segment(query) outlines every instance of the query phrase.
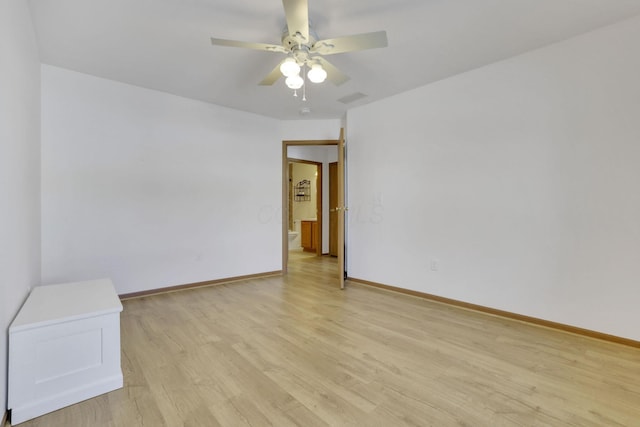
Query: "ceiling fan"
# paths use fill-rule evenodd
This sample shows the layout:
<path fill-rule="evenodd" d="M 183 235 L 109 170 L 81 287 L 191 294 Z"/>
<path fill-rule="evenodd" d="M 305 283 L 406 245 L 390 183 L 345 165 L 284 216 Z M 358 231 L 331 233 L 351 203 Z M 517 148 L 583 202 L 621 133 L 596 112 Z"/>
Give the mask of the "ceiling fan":
<path fill-rule="evenodd" d="M 293 90 L 301 88 L 304 84 L 305 77 L 312 82 L 321 83 L 326 79 L 339 86 L 350 79 L 322 56 L 383 47 L 388 46 L 386 31 L 381 31 L 320 40 L 310 26 L 308 14 L 308 0 L 282 0 L 284 8 L 287 26 L 283 32 L 281 45 L 247 42 L 215 38 L 211 38 L 211 44 L 219 46 L 238 47 L 286 54 L 288 56 L 278 64 L 259 84 L 264 85 L 272 85 L 282 76 L 286 77 L 286 85 Z"/>

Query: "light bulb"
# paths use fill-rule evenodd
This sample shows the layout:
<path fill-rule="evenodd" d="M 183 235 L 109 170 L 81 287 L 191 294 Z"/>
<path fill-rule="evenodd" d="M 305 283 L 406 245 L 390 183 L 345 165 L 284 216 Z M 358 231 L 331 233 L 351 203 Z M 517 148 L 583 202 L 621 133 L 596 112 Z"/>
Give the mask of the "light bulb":
<path fill-rule="evenodd" d="M 308 78 L 311 82 L 316 83 L 320 83 L 324 82 L 327 76 L 327 72 L 323 69 L 321 65 L 316 63 L 312 65 L 310 70 L 307 75 Z"/>
<path fill-rule="evenodd" d="M 304 81 L 300 75 L 296 74 L 295 74 L 286 78 L 285 82 L 287 86 L 291 89 L 298 89 L 302 87 L 304 83 Z"/>
<path fill-rule="evenodd" d="M 298 74 L 300 71 L 300 66 L 296 63 L 295 59 L 289 57 L 284 60 L 280 66 L 280 70 L 283 75 L 283 76 L 288 77 Z"/>

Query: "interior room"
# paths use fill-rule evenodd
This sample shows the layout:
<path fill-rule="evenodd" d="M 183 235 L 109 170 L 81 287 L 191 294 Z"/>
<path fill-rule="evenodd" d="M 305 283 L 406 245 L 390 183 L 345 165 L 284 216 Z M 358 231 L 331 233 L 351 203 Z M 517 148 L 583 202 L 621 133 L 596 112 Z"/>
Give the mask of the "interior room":
<path fill-rule="evenodd" d="M 195 425 L 636 425 L 640 415 L 640 191 L 640 49 L 640 2 L 626 0 L 426 1 L 243 0 L 236 2 L 208 1 L 0 0 L 0 322 L 6 333 L 0 345 L 0 425 L 46 426 Z M 12 323 L 35 288 L 109 278 L 124 309 L 120 315 L 122 388 L 54 410 L 21 421 L 12 398 L 9 335 Z M 329 201 L 331 164 L 342 165 L 344 203 Z M 339 251 L 331 248 L 331 215 L 340 220 Z M 290 252 L 312 255 L 312 261 L 290 266 Z M 298 72 L 286 76 L 280 65 L 299 60 Z M 40 346 L 23 363 L 47 356 Z"/>
<path fill-rule="evenodd" d="M 317 205 L 318 189 L 318 165 L 303 162 L 296 160 L 289 161 L 289 169 L 290 173 L 289 178 L 291 191 L 289 201 L 291 208 L 289 211 L 289 243 L 288 251 L 302 251 L 311 252 L 315 254 L 318 230 L 317 221 L 317 209 L 322 207 Z"/>

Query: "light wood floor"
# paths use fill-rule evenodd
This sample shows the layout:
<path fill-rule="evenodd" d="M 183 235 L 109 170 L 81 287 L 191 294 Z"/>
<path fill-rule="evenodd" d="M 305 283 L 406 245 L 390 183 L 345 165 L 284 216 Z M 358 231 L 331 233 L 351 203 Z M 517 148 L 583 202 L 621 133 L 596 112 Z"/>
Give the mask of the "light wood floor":
<path fill-rule="evenodd" d="M 640 426 L 640 350 L 577 336 L 353 284 L 344 291 L 338 290 L 335 258 L 293 256 L 288 275 L 158 295 L 125 301 L 122 317 L 122 360 L 125 388 L 21 424 L 26 427 L 48 426 L 325 426 Z"/>

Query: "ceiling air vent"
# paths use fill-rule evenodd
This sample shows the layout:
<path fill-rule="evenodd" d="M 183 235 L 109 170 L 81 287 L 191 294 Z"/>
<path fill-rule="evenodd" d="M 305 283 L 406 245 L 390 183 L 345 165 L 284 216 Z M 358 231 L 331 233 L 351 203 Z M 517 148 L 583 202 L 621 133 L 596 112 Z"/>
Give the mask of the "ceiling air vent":
<path fill-rule="evenodd" d="M 345 96 L 337 100 L 340 102 L 344 104 L 348 104 L 364 98 L 368 96 L 364 94 L 359 92 L 355 92 L 355 93 Z"/>

